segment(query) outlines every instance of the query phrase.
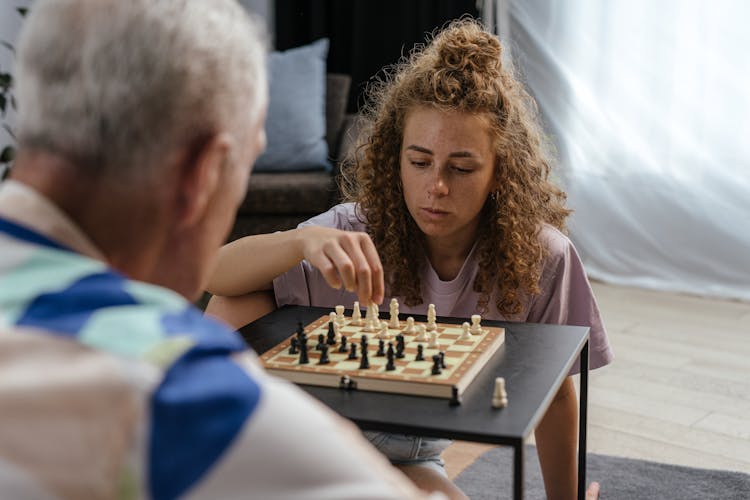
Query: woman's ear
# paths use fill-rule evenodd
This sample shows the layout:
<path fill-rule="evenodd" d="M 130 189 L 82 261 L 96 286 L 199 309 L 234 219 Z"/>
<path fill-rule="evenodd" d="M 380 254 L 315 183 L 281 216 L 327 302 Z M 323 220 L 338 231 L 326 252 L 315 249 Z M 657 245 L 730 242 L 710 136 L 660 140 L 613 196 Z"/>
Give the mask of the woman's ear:
<path fill-rule="evenodd" d="M 182 227 L 189 227 L 194 225 L 202 219 L 208 210 L 211 201 L 220 187 L 224 169 L 229 165 L 233 142 L 228 133 L 221 133 L 212 136 L 190 151 L 180 166 L 179 179 L 178 206 L 178 225 Z"/>

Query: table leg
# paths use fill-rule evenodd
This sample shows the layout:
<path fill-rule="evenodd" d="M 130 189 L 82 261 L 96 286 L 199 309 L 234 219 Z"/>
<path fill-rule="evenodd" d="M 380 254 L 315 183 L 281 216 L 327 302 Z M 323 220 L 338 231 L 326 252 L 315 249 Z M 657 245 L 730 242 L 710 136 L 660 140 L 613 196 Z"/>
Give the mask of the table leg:
<path fill-rule="evenodd" d="M 514 446 L 514 465 L 513 469 L 514 473 L 513 486 L 513 496 L 514 500 L 523 500 L 524 474 L 524 449 L 525 445 L 522 439 L 520 443 Z"/>
<path fill-rule="evenodd" d="M 587 340 L 580 354 L 580 390 L 579 413 L 579 432 L 578 455 L 578 500 L 585 500 L 586 484 L 586 448 L 587 414 L 588 383 L 589 367 L 589 341 Z"/>

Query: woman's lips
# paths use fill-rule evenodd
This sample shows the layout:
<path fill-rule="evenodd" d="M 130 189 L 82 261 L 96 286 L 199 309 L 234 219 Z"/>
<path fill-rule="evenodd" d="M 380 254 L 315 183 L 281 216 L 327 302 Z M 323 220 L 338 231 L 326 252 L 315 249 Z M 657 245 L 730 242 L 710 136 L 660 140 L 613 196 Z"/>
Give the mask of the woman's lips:
<path fill-rule="evenodd" d="M 423 207 L 421 210 L 425 217 L 432 220 L 436 220 L 444 218 L 449 215 L 449 212 L 438 209 L 426 207 Z"/>

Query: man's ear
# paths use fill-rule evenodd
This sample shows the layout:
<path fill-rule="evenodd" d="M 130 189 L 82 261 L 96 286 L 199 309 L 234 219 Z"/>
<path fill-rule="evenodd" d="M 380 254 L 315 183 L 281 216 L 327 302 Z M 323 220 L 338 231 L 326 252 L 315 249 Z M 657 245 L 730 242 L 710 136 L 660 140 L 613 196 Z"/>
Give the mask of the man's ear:
<path fill-rule="evenodd" d="M 223 172 L 229 163 L 233 142 L 228 133 L 221 133 L 212 136 L 190 150 L 180 167 L 179 179 L 178 208 L 178 226 L 183 227 L 189 227 L 199 222 L 206 212 L 216 192 L 220 188 Z"/>

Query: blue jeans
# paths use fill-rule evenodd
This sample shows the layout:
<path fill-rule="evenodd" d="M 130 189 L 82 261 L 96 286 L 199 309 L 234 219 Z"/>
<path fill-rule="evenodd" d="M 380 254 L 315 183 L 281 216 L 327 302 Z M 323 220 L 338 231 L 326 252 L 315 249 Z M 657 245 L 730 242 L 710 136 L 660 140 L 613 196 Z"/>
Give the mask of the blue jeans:
<path fill-rule="evenodd" d="M 444 462 L 439 455 L 453 442 L 449 439 L 433 438 L 399 434 L 393 434 L 375 431 L 364 431 L 365 437 L 395 465 L 415 465 L 428 467 L 447 477 L 444 467 Z"/>

